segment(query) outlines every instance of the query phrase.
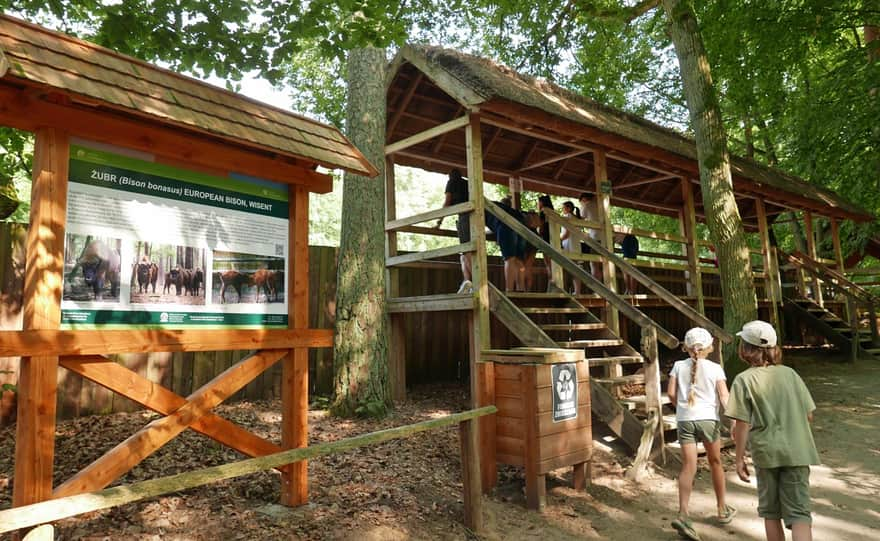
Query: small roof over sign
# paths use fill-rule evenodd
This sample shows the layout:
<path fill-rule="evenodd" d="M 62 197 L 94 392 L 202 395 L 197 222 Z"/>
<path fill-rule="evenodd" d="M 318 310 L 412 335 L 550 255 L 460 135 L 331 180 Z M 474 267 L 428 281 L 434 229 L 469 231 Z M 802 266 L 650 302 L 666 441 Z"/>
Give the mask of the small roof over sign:
<path fill-rule="evenodd" d="M 0 78 L 23 85 L 60 91 L 83 103 L 108 107 L 125 113 L 221 138 L 245 147 L 254 147 L 262 151 L 268 150 L 282 157 L 292 158 L 365 176 L 374 176 L 379 172 L 336 128 L 262 103 L 99 46 L 4 15 L 0 15 Z"/>

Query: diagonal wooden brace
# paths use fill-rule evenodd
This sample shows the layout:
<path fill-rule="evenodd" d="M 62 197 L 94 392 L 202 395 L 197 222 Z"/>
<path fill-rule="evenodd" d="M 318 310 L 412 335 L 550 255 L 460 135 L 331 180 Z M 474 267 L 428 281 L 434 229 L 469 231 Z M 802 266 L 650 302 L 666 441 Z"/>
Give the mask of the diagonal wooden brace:
<path fill-rule="evenodd" d="M 288 350 L 264 350 L 244 359 L 217 376 L 188 397 L 185 404 L 167 416 L 152 422 L 107 452 L 101 457 L 55 489 L 53 497 L 60 497 L 98 490 L 107 486 L 197 421 L 217 405 L 240 389 L 288 353 Z"/>
<path fill-rule="evenodd" d="M 82 356 L 62 357 L 60 361 L 61 366 L 120 395 L 136 402 L 162 415 L 170 415 L 187 403 L 186 399 L 106 357 L 92 355 Z M 207 413 L 188 427 L 224 445 L 251 457 L 263 456 L 283 451 L 281 447 L 264 439 L 213 413 Z"/>

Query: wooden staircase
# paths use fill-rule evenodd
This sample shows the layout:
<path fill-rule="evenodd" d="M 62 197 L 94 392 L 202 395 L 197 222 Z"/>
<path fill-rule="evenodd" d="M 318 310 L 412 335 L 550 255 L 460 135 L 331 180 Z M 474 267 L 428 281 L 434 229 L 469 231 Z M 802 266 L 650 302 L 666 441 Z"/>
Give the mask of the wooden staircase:
<path fill-rule="evenodd" d="M 797 282 L 782 284 L 784 312 L 788 318 L 803 324 L 819 334 L 839 349 L 848 353 L 853 360 L 861 354 L 880 360 L 880 339 L 877 328 L 877 308 L 880 299 L 836 271 L 799 252 L 790 254 L 780 253 L 788 262 L 787 269 L 796 271 Z M 842 318 L 826 308 L 821 299 L 832 297 L 844 300 L 846 318 Z M 806 278 L 811 278 L 812 286 L 808 287 Z"/>

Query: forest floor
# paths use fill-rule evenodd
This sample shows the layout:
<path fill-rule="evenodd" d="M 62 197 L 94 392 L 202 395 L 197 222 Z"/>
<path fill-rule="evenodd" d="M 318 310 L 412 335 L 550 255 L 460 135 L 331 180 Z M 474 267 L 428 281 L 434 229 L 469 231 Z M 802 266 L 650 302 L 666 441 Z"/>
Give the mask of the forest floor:
<path fill-rule="evenodd" d="M 463 526 L 458 429 L 449 428 L 310 461 L 311 503 L 294 510 L 278 506 L 278 474 L 265 472 L 57 522 L 56 540 L 263 540 L 286 539 L 363 541 L 461 539 L 567 541 L 572 539 L 663 540 L 679 538 L 670 525 L 677 508 L 676 462 L 659 467 L 639 484 L 623 479 L 630 458 L 618 449 L 596 441 L 592 486 L 583 492 L 570 489 L 570 471 L 561 469 L 548 477 L 548 504 L 542 513 L 525 509 L 522 470 L 505 466 L 500 468 L 499 485 L 485 501 L 486 536 L 477 537 Z M 813 430 L 823 463 L 811 470 L 815 539 L 840 541 L 880 538 L 880 380 L 880 362 L 861 360 L 853 365 L 838 361 L 825 352 L 787 353 L 785 359 L 803 375 L 818 406 Z M 310 412 L 311 442 L 324 442 L 419 421 L 466 409 L 466 391 L 459 386 L 418 387 L 387 419 L 354 421 L 334 419 L 318 408 Z M 144 412 L 82 418 L 58 423 L 56 454 L 56 484 L 156 417 Z M 732 524 L 722 527 L 713 521 L 714 503 L 706 462 L 702 461 L 691 506 L 697 529 L 705 540 L 763 540 L 763 525 L 756 513 L 755 486 L 740 482 L 733 473 L 731 449 L 726 451 L 729 501 L 741 511 Z M 153 455 L 120 480 L 126 483 L 223 463 L 243 457 L 189 430 Z M 278 402 L 242 402 L 218 408 L 219 413 L 272 440 L 279 440 Z M 0 430 L 0 508 L 10 507 L 14 426 Z"/>

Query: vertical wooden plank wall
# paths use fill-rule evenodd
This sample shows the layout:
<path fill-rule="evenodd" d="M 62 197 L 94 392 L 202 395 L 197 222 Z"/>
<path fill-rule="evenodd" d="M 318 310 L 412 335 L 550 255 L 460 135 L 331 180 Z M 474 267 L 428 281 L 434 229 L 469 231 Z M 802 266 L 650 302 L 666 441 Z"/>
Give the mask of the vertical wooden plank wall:
<path fill-rule="evenodd" d="M 309 192 L 301 186 L 291 187 L 289 227 L 289 270 L 287 279 L 289 328 L 294 329 L 308 328 L 308 288 L 309 284 L 308 213 Z M 298 348 L 290 351 L 282 361 L 281 389 L 282 405 L 282 448 L 287 449 L 308 446 L 308 392 L 309 352 L 307 348 Z M 294 506 L 306 503 L 308 499 L 308 482 L 307 461 L 303 460 L 290 465 L 282 471 L 281 496 L 282 504 Z"/>
<path fill-rule="evenodd" d="M 60 306 L 62 290 L 63 256 L 66 214 L 69 144 L 68 135 L 56 129 L 42 128 L 36 131 L 30 220 L 31 226 L 28 233 L 25 277 L 23 295 L 23 329 L 54 329 L 60 326 Z M 50 499 L 52 494 L 58 357 L 24 357 L 21 362 L 18 389 L 18 417 L 16 431 L 15 479 L 12 505 L 16 507 Z"/>
<path fill-rule="evenodd" d="M 472 407 L 491 405 L 495 403 L 493 364 L 480 362 L 481 351 L 491 348 L 487 258 L 485 232 L 485 202 L 483 190 L 483 173 L 481 127 L 479 114 L 469 113 L 470 123 L 465 127 L 468 177 L 469 181 L 469 197 L 474 206 L 470 221 L 471 240 L 475 243 L 475 251 L 472 255 L 472 279 L 476 301 L 471 328 L 471 347 L 469 369 Z M 483 483 L 483 490 L 488 492 L 497 482 L 497 469 L 495 459 L 495 415 L 487 415 L 480 419 L 478 433 L 470 437 L 478 439 L 473 443 L 481 450 L 476 465 L 471 465 L 472 471 L 479 472 Z"/>

